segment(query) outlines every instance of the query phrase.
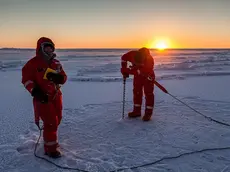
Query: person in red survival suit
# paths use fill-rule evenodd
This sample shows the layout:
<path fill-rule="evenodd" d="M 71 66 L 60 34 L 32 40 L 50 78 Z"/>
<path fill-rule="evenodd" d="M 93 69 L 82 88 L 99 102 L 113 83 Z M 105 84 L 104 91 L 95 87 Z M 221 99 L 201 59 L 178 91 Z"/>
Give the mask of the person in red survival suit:
<path fill-rule="evenodd" d="M 22 83 L 28 91 L 29 91 L 33 98 L 33 102 L 35 119 L 35 123 L 40 130 L 39 122 L 40 118 L 43 122 L 44 130 L 43 129 L 44 148 L 45 154 L 53 158 L 57 158 L 61 156 L 59 145 L 57 139 L 57 130 L 60 123 L 62 119 L 62 93 L 59 88 L 59 84 L 63 84 L 66 82 L 67 78 L 66 74 L 61 65 L 59 61 L 55 59 L 56 55 L 54 52 L 55 50 L 55 46 L 51 39 L 44 37 L 42 37 L 37 41 L 36 56 L 31 59 L 23 66 L 22 71 Z M 48 68 L 55 70 L 51 72 L 48 72 L 46 76 L 47 79 L 43 78 Z"/>
<path fill-rule="evenodd" d="M 128 78 L 130 74 L 134 76 L 133 87 L 133 100 L 134 104 L 133 111 L 127 115 L 131 118 L 140 117 L 141 115 L 142 97 L 143 93 L 143 89 L 144 87 L 144 91 L 146 100 L 145 113 L 143 117 L 142 118 L 143 121 L 148 121 L 151 119 L 153 111 L 154 105 L 154 93 L 153 95 L 154 87 L 155 74 L 154 71 L 154 60 L 150 53 L 149 49 L 148 49 L 144 47 L 136 51 L 131 51 L 125 54 L 121 57 L 121 72 L 124 78 Z M 128 69 L 127 64 L 128 61 L 132 63 L 132 66 Z"/>

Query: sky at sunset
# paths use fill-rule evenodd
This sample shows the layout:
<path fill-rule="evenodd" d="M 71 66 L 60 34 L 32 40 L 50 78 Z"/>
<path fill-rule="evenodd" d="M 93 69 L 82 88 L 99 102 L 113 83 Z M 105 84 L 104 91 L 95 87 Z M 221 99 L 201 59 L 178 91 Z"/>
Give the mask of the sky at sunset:
<path fill-rule="evenodd" d="M 43 36 L 50 37 L 55 43 L 57 48 L 136 48 L 144 46 L 155 48 L 159 45 L 168 48 L 230 48 L 230 0 L 0 0 L 0 47 L 31 48 L 35 47 L 37 39 Z"/>

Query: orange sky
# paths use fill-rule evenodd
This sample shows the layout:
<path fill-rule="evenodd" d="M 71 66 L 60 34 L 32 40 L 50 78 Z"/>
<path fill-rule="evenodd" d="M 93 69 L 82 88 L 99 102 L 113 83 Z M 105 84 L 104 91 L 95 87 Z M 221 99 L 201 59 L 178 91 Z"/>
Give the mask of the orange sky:
<path fill-rule="evenodd" d="M 230 11 L 226 8 L 230 6 L 230 1 L 201 0 L 187 1 L 182 2 L 178 0 L 173 1 L 165 0 L 164 2 L 144 0 L 131 3 L 127 0 L 119 1 L 108 1 L 102 0 L 94 1 L 90 0 L 86 1 L 57 0 L 54 4 L 52 0 L 42 1 L 33 1 L 23 0 L 14 2 L 5 0 L 0 2 L 0 47 L 10 47 L 33 48 L 35 47 L 37 39 L 42 36 L 47 36 L 54 40 L 57 48 L 135 48 L 152 45 L 151 48 L 155 48 L 155 44 L 161 40 L 167 42 L 169 48 L 230 48 Z"/>

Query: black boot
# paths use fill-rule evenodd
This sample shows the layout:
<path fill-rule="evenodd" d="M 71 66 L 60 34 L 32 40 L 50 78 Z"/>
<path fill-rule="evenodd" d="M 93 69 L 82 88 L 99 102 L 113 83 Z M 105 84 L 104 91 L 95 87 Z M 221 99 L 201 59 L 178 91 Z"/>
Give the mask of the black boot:
<path fill-rule="evenodd" d="M 56 158 L 54 159 L 59 158 L 61 157 L 61 153 L 58 151 L 53 152 L 45 153 L 46 155 L 52 158 Z"/>
<path fill-rule="evenodd" d="M 141 107 L 135 107 L 134 105 L 133 111 L 128 113 L 129 118 L 134 118 L 142 116 L 141 115 Z"/>
<path fill-rule="evenodd" d="M 60 158 L 62 156 L 60 151 L 58 149 L 54 152 L 45 152 L 45 156 L 46 155 L 52 158 Z"/>

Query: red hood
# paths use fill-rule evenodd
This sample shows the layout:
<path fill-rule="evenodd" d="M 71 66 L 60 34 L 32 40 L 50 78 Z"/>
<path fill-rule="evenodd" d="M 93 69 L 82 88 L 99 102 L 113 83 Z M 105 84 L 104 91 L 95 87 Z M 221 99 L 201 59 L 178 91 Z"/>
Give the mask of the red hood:
<path fill-rule="evenodd" d="M 150 55 L 150 50 L 148 48 L 142 47 L 144 48 L 140 48 L 138 51 L 146 56 L 150 56 L 151 54 Z"/>
<path fill-rule="evenodd" d="M 55 45 L 51 39 L 46 37 L 42 37 L 37 41 L 36 54 L 38 57 L 39 55 L 39 51 L 41 47 L 41 44 L 45 42 L 47 42 L 53 44 L 53 45 L 55 49 Z"/>

